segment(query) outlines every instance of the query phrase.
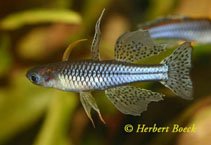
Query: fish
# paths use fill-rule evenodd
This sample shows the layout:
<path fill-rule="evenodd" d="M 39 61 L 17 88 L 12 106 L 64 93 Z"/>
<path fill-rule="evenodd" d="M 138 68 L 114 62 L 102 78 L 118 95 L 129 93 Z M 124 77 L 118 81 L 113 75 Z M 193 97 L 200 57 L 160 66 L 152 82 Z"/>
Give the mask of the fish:
<path fill-rule="evenodd" d="M 162 17 L 152 21 L 139 25 L 138 28 L 144 30 L 148 30 L 152 38 L 156 40 L 164 40 L 166 43 L 168 39 L 173 41 L 169 41 L 169 43 L 177 43 L 177 41 L 189 41 L 194 42 L 197 44 L 210 44 L 211 42 L 211 19 L 207 18 L 196 18 L 184 16 L 170 16 L 168 17 Z"/>
<path fill-rule="evenodd" d="M 99 49 L 101 37 L 100 24 L 104 10 L 96 23 L 95 32 L 91 47 L 91 59 L 77 60 L 69 60 L 70 50 L 78 43 L 86 39 L 79 40 L 68 46 L 63 55 L 62 61 L 35 67 L 29 70 L 26 74 L 26 76 L 33 84 L 48 88 L 53 88 L 61 90 L 79 93 L 81 103 L 87 115 L 95 128 L 95 126 L 91 114 L 92 109 L 96 111 L 101 121 L 105 123 L 98 106 L 94 98 L 91 93 L 91 91 L 104 91 L 107 97 L 118 110 L 124 114 L 140 116 L 142 112 L 146 111 L 149 103 L 161 101 L 165 95 L 160 93 L 129 85 L 136 82 L 158 81 L 171 90 L 177 95 L 188 100 L 192 99 L 192 82 L 190 78 L 191 60 L 192 52 L 193 48 L 189 42 L 186 42 L 178 47 L 171 55 L 167 57 L 159 64 L 137 64 L 136 61 L 157 55 L 165 50 L 165 46 L 161 44 L 156 44 L 150 36 L 149 32 L 141 30 L 131 32 L 127 32 L 121 35 L 117 40 L 114 49 L 114 60 L 101 60 L 100 58 Z"/>

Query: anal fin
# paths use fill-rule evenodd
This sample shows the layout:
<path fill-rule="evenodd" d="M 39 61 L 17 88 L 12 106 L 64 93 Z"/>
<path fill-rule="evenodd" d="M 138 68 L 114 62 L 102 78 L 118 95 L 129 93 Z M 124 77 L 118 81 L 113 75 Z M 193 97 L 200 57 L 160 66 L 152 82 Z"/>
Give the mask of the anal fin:
<path fill-rule="evenodd" d="M 92 108 L 97 112 L 99 117 L 101 121 L 105 124 L 105 121 L 103 119 L 99 109 L 96 102 L 94 98 L 90 92 L 80 92 L 80 100 L 83 106 L 88 117 L 92 123 L 95 128 L 95 126 L 94 122 L 91 116 L 91 110 Z"/>
<path fill-rule="evenodd" d="M 112 88 L 105 91 L 106 95 L 108 98 L 114 105 L 119 111 L 125 114 L 128 114 L 136 116 L 140 116 L 142 112 L 143 112 L 147 110 L 147 107 L 150 102 L 157 102 L 161 100 L 163 100 L 163 98 L 161 98 L 165 95 L 159 93 L 153 92 L 149 90 L 139 88 L 131 86 L 122 86 L 120 87 Z"/>

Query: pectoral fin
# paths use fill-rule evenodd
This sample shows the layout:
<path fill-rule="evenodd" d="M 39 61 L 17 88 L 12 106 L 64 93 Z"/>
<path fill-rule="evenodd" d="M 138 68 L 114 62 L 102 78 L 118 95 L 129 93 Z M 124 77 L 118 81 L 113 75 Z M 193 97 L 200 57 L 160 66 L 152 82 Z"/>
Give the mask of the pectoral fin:
<path fill-rule="evenodd" d="M 108 98 L 114 105 L 119 111 L 125 114 L 128 114 L 136 116 L 140 116 L 142 112 L 146 111 L 147 109 L 148 104 L 153 101 L 153 102 L 157 102 L 161 100 L 163 100 L 163 95 L 159 93 L 153 92 L 149 90 L 141 89 L 136 87 L 130 86 L 120 86 L 122 87 L 118 87 L 106 90 L 105 92 Z"/>
<path fill-rule="evenodd" d="M 99 109 L 96 102 L 94 98 L 90 92 L 81 92 L 80 95 L 80 100 L 84 108 L 87 115 L 91 121 L 94 127 L 95 127 L 94 121 L 93 120 L 91 116 L 91 109 L 93 108 L 98 114 L 101 121 L 105 124 L 105 121 L 103 119 Z"/>
<path fill-rule="evenodd" d="M 138 30 L 139 31 L 127 32 L 125 33 L 120 36 L 116 42 L 115 47 L 115 59 L 119 61 L 123 61 L 132 62 L 146 58 L 154 55 L 158 55 L 160 52 L 165 51 L 166 44 L 156 44 L 152 39 L 148 31 Z"/>

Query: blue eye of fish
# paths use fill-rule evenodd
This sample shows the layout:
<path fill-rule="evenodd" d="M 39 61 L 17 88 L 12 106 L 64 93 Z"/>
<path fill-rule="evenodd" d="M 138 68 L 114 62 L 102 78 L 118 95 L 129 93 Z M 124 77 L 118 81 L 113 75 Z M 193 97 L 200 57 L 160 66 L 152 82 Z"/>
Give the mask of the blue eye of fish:
<path fill-rule="evenodd" d="M 31 76 L 31 80 L 34 82 L 38 81 L 37 80 L 37 77 L 33 76 Z"/>
<path fill-rule="evenodd" d="M 33 83 L 39 83 L 40 81 L 40 77 L 37 75 L 32 75 L 31 74 L 30 79 Z"/>

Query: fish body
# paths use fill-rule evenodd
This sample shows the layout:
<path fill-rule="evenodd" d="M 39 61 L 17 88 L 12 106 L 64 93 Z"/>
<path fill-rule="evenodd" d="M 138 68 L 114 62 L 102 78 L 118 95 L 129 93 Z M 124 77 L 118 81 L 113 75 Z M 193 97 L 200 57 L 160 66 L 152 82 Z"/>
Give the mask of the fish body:
<path fill-rule="evenodd" d="M 105 90 L 110 88 L 124 85 L 135 82 L 152 81 L 164 81 L 168 79 L 168 66 L 164 64 L 152 65 L 143 65 L 111 60 L 98 61 L 94 60 L 77 60 L 73 61 L 68 61 L 60 62 L 52 64 L 45 65 L 38 68 L 33 69 L 27 73 L 28 79 L 34 71 L 40 74 L 44 74 L 48 71 L 48 75 L 52 77 L 45 79 L 48 81 L 43 81 L 42 85 L 47 86 L 51 79 L 54 81 L 50 87 L 67 91 L 79 92 L 84 91 Z"/>
<path fill-rule="evenodd" d="M 120 112 L 136 116 L 140 116 L 142 112 L 147 110 L 147 107 L 150 102 L 157 102 L 163 100 L 163 94 L 140 88 L 128 85 L 135 82 L 154 81 L 159 81 L 177 95 L 185 99 L 192 99 L 192 82 L 190 78 L 192 47 L 190 42 L 186 42 L 179 46 L 173 53 L 158 64 L 149 65 L 143 64 L 135 64 L 136 61 L 159 54 L 165 50 L 166 45 L 155 43 L 151 37 L 149 31 L 141 30 L 131 32 L 127 32 L 121 35 L 117 40 L 114 49 L 114 60 L 100 60 L 99 47 L 101 38 L 100 23 L 104 10 L 96 23 L 94 38 L 92 42 L 91 49 L 92 55 L 90 60 L 69 60 L 69 56 L 72 48 L 79 42 L 84 41 L 84 39 L 75 42 L 69 45 L 69 46 L 64 53 L 62 61 L 57 63 L 48 64 L 34 68 L 28 71 L 26 75 L 27 77 L 33 84 L 45 87 L 58 89 L 66 91 L 78 92 L 80 95 L 80 100 L 84 108 L 87 115 L 93 124 L 94 125 L 91 115 L 91 109 L 95 110 L 98 114 L 102 122 L 105 123 L 95 100 L 91 93 L 91 91 L 99 90 L 104 91 L 107 97 Z"/>
<path fill-rule="evenodd" d="M 169 17 L 165 18 L 160 18 L 151 22 L 141 25 L 139 26 L 144 30 L 148 30 L 150 34 L 153 39 L 178 40 L 192 41 L 200 44 L 204 44 L 211 43 L 211 20 L 207 18 L 198 18 L 180 17 Z"/>

